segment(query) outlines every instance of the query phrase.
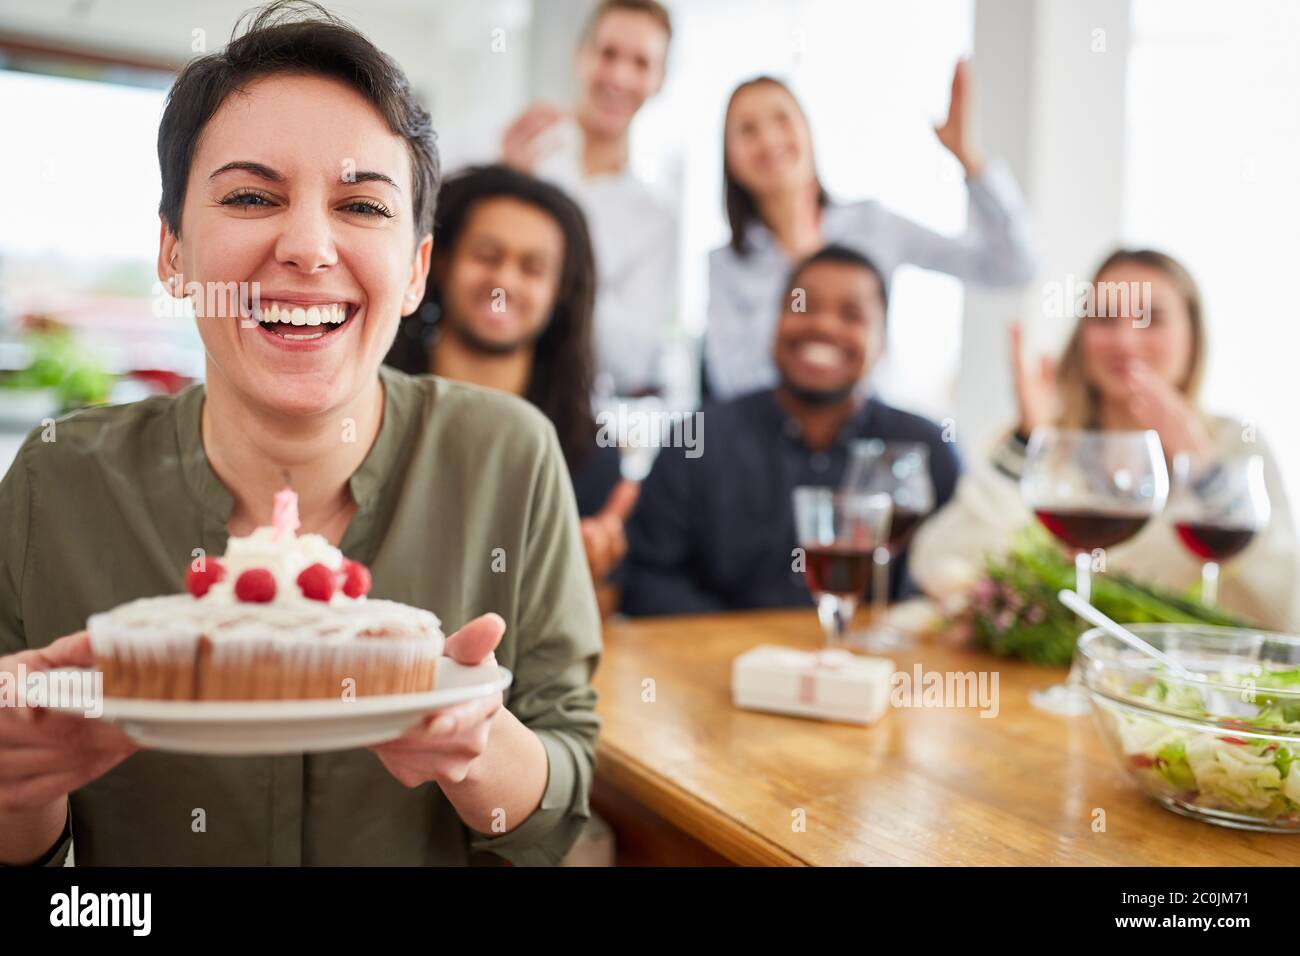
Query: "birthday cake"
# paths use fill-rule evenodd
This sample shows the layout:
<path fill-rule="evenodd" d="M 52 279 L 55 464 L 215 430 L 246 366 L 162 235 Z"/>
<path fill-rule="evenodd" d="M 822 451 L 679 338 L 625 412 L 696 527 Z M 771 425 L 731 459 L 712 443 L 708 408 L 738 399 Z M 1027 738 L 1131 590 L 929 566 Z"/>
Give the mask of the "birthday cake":
<path fill-rule="evenodd" d="M 185 576 L 188 593 L 139 599 L 90 617 L 87 626 L 97 668 L 103 675 L 103 693 L 109 697 L 204 700 L 343 699 L 355 696 L 432 691 L 444 640 L 438 618 L 428 611 L 392 601 L 368 598 L 372 578 L 364 564 L 350 560 L 318 534 L 298 535 L 296 496 L 286 490 L 277 495 L 273 524 L 229 540 L 224 557 L 196 557 Z"/>

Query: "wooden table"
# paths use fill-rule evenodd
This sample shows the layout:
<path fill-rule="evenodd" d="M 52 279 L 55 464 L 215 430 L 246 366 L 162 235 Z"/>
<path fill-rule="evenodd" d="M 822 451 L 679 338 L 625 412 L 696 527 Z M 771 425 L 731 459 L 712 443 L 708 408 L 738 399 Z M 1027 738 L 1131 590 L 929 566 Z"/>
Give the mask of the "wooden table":
<path fill-rule="evenodd" d="M 739 710 L 730 703 L 730 669 L 733 658 L 756 644 L 769 643 L 812 649 L 822 642 L 813 610 L 616 621 L 606 627 L 604 658 L 595 680 L 604 724 L 598 750 L 593 805 L 616 829 L 621 864 L 855 865 L 1300 865 L 1300 837 L 1235 831 L 1178 816 L 1144 797 L 1128 779 L 1090 717 L 1058 717 L 1031 706 L 1028 693 L 1061 679 L 1065 673 L 930 642 L 893 658 L 898 669 L 910 672 L 918 660 L 926 670 L 998 672 L 999 714 L 981 718 L 978 708 L 892 709 L 878 725 L 863 727 Z"/>

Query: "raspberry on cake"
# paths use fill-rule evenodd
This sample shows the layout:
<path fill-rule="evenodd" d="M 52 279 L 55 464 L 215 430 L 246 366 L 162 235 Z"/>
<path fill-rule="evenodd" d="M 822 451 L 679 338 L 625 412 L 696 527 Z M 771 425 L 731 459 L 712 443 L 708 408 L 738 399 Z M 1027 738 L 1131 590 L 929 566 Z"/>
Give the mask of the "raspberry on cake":
<path fill-rule="evenodd" d="M 224 557 L 199 559 L 186 575 L 186 594 L 140 599 L 90 617 L 88 627 L 97 668 L 103 672 L 106 697 L 225 700 L 306 699 L 432 691 L 444 640 L 437 617 L 428 611 L 391 601 L 368 598 L 372 576 L 363 564 L 350 560 L 318 534 L 297 535 L 296 495 L 287 489 L 277 494 L 273 522 L 243 537 L 230 538 Z"/>

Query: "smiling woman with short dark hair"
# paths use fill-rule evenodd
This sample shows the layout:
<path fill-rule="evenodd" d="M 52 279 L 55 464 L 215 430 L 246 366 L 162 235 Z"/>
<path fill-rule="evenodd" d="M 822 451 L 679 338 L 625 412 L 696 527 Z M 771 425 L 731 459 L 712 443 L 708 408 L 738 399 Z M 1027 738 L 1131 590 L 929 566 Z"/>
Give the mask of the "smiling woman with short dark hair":
<path fill-rule="evenodd" d="M 481 851 L 516 862 L 556 863 L 564 856 L 587 817 L 597 719 L 589 680 L 600 650 L 599 622 L 564 460 L 553 426 L 530 404 L 510 395 L 379 367 L 402 319 L 421 302 L 428 267 L 439 164 L 431 126 L 398 67 L 359 33 L 312 4 L 275 4 L 259 12 L 225 50 L 190 62 L 175 83 L 159 130 L 163 179 L 159 274 L 174 292 L 193 296 L 206 356 L 206 382 L 176 396 L 81 412 L 57 422 L 54 442 L 32 434 L 0 487 L 0 651 L 0 669 L 90 665 L 86 616 L 139 597 L 179 592 L 192 553 L 222 554 L 228 538 L 270 523 L 273 494 L 291 473 L 304 531 L 319 534 L 373 571 L 373 595 L 433 610 L 449 626 L 448 655 L 476 664 L 493 654 L 516 675 L 505 707 L 501 695 L 440 711 L 391 744 L 324 754 L 217 758 L 140 750 L 115 727 L 69 714 L 0 712 L 0 862 L 58 864 L 75 833 L 77 864 L 462 864 Z M 191 828 L 195 807 L 204 807 L 211 831 Z"/>

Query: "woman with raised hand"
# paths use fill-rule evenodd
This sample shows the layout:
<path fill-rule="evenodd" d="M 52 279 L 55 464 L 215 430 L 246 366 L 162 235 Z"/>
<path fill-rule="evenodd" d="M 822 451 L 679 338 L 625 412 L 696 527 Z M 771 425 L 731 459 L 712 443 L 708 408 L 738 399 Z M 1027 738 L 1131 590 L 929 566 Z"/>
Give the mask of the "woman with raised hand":
<path fill-rule="evenodd" d="M 912 543 L 910 572 L 924 590 L 940 596 L 964 589 L 987 559 L 1007 551 L 1017 531 L 1036 520 L 1020 496 L 1019 481 L 1030 434 L 1039 426 L 1125 431 L 1156 430 L 1171 468 L 1179 458 L 1201 470 L 1238 456 L 1261 455 L 1271 514 L 1267 527 L 1225 568 L 1217 602 L 1227 610 L 1271 627 L 1295 627 L 1294 593 L 1297 582 L 1296 538 L 1285 490 L 1274 457 L 1252 424 L 1205 411 L 1197 400 L 1207 349 L 1202 300 L 1190 273 L 1172 257 L 1153 250 L 1117 250 L 1097 269 L 1083 312 L 1060 359 L 1029 360 L 1023 353 L 1019 327 L 1013 325 L 1011 341 L 1019 421 L 994 447 L 987 461 L 972 468 L 960 481 L 954 498 L 919 530 Z M 1192 588 L 1201 577 L 1202 563 L 1178 542 L 1174 509 L 1166 508 L 1129 541 L 1106 550 L 1107 569 L 1128 572 L 1143 582 L 1182 591 Z M 1106 290 L 1134 290 L 1118 296 Z"/>
<path fill-rule="evenodd" d="M 787 85 L 764 75 L 740 84 L 732 94 L 725 113 L 723 170 L 730 241 L 710 254 L 710 290 L 705 342 L 706 385 L 712 398 L 725 399 L 776 384 L 776 372 L 769 353 L 784 279 L 796 263 L 828 244 L 848 245 L 878 265 L 888 282 L 895 268 L 907 263 L 949 274 L 980 286 L 1013 286 L 1030 282 L 1037 270 L 1027 215 L 1013 178 L 1002 163 L 986 162 L 975 142 L 971 112 L 969 67 L 964 60 L 955 67 L 948 118 L 935 132 L 942 145 L 957 158 L 965 172 L 970 196 L 967 230 L 959 237 L 944 236 L 892 212 L 876 200 L 841 203 L 830 198 L 818 178 L 808 119 Z"/>

